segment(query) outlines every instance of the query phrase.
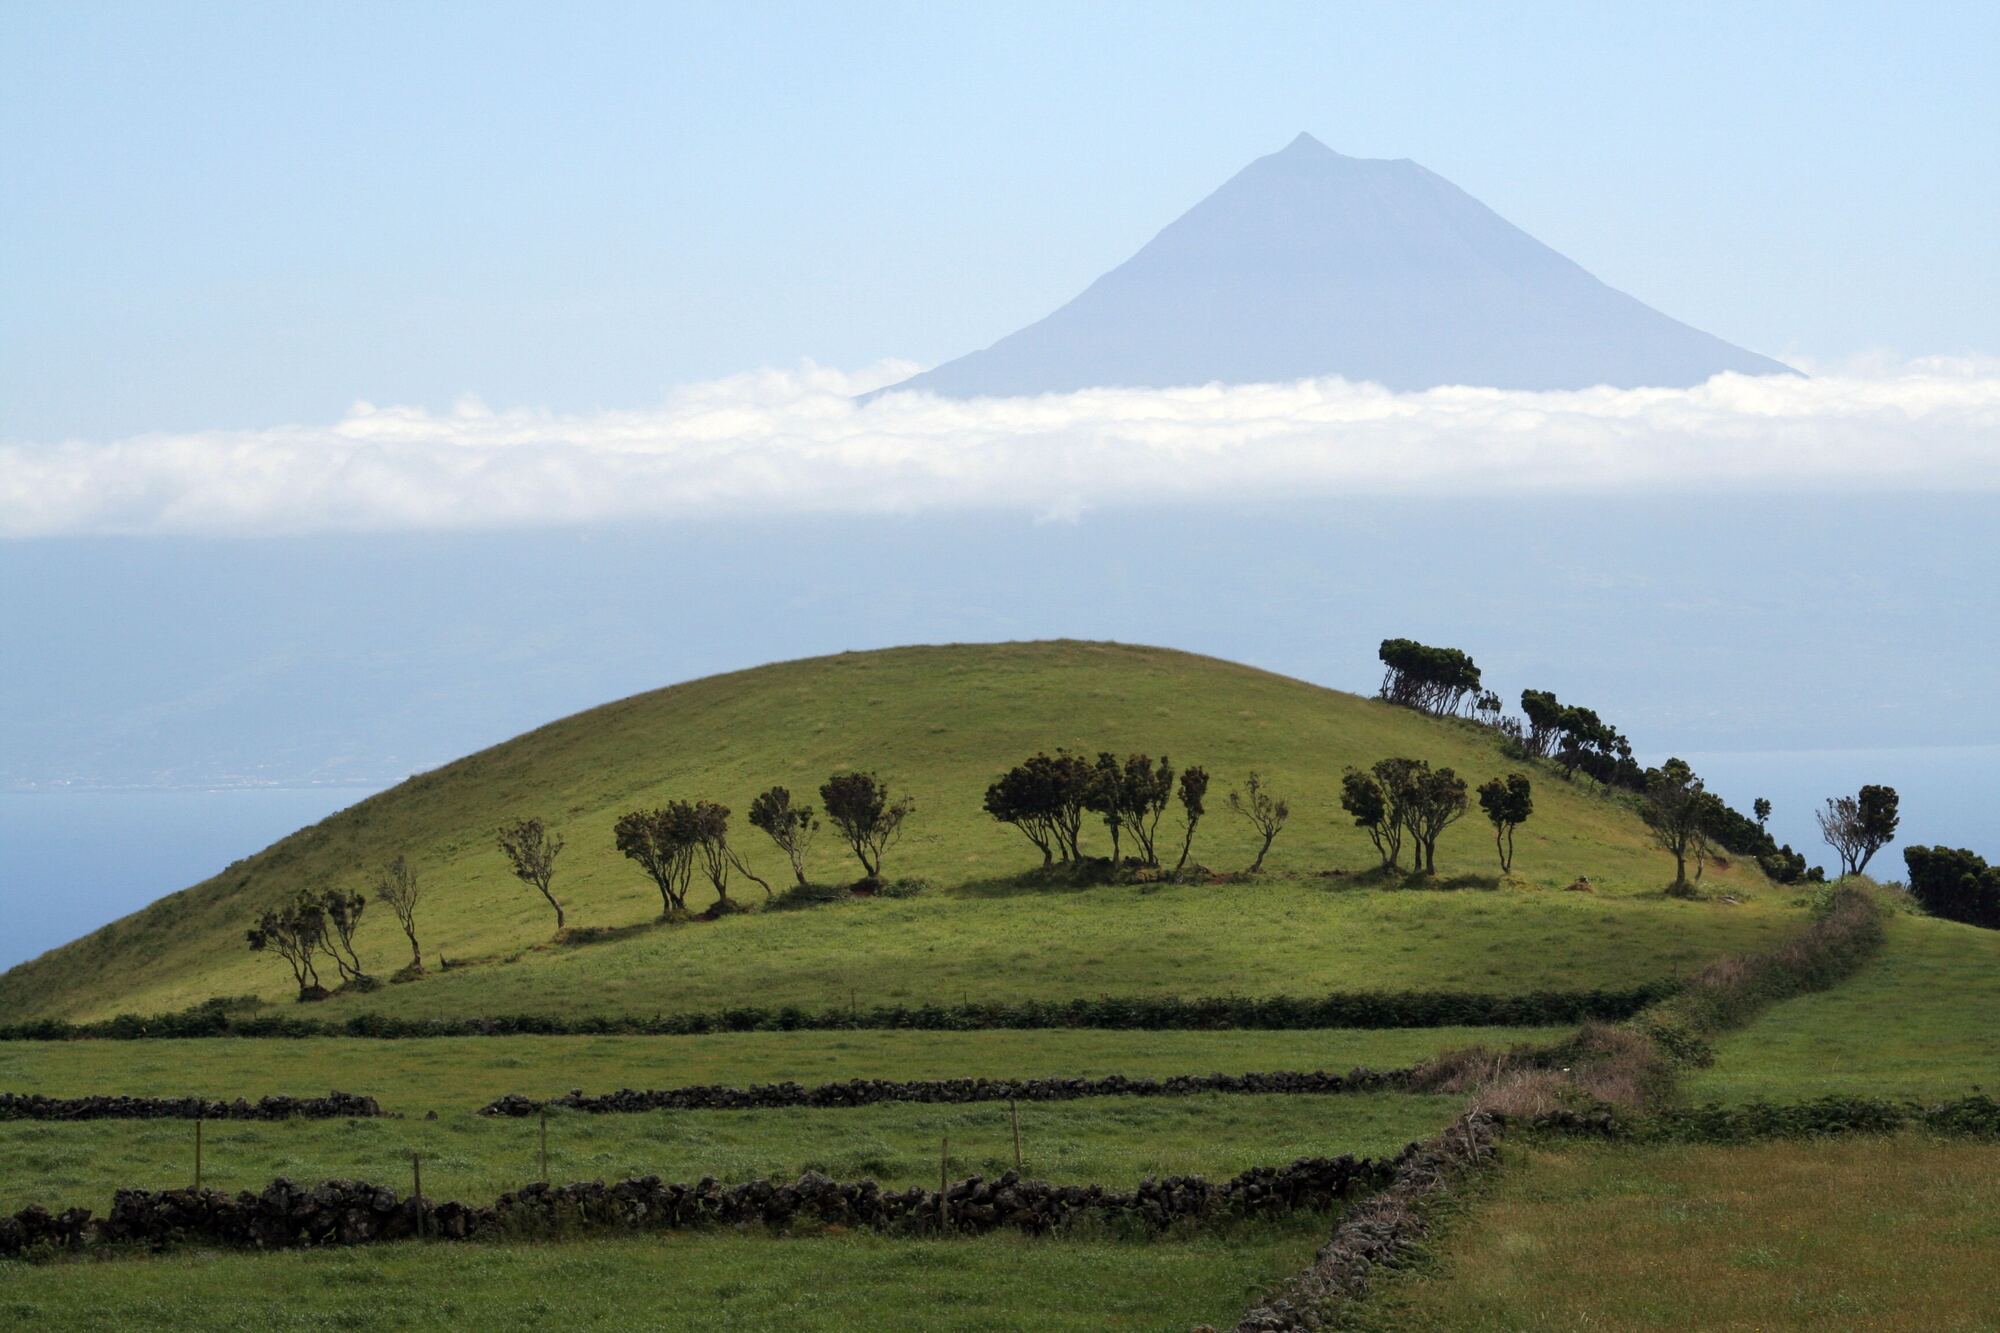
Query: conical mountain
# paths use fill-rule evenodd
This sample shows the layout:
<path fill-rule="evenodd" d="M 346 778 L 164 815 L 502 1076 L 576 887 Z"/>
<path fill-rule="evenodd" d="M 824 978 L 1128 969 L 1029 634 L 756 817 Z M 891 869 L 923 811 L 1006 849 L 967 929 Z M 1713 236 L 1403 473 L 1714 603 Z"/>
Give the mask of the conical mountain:
<path fill-rule="evenodd" d="M 1335 375 L 1403 391 L 1458 384 L 1529 390 L 1696 385 L 1719 373 L 1788 374 L 1789 368 L 1674 320 L 1606 284 L 1415 161 L 1348 158 L 1303 133 L 1283 150 L 1256 160 L 1058 311 L 992 345 L 894 385 L 950 397 L 1021 396 L 1107 386 L 1144 387 L 1280 381 Z"/>

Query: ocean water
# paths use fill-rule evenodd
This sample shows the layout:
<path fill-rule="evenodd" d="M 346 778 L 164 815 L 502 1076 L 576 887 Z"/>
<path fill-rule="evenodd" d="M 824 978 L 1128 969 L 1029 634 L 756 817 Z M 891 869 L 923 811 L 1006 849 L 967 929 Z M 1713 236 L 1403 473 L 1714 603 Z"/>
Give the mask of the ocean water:
<path fill-rule="evenodd" d="M 165 894 L 201 880 L 286 835 L 372 794 L 374 788 L 283 788 L 0 791 L 0 970 L 31 957 L 124 915 Z"/>

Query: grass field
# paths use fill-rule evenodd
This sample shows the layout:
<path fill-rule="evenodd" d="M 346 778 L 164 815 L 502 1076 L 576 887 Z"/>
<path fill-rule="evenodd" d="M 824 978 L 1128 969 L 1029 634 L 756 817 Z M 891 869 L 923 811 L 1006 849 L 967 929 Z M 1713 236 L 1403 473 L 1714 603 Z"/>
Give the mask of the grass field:
<path fill-rule="evenodd" d="M 1921 1098 L 1965 1095 L 1974 1085 L 2000 1092 L 2000 933 L 1925 917 L 1898 914 L 1889 920 L 1886 947 L 1861 973 L 1838 988 L 1783 1002 L 1719 1044 L 1716 1063 L 1688 1080 L 1688 1095 L 1697 1101 L 1799 1100 L 1832 1093 Z"/>
<path fill-rule="evenodd" d="M 1399 892 L 1280 881 L 1247 888 L 1131 885 L 997 898 L 938 893 L 912 900 L 868 901 L 654 930 L 610 943 L 535 951 L 505 965 L 476 968 L 294 1010 L 331 1021 L 361 1011 L 416 1016 L 475 1016 L 520 1012 L 616 1015 L 708 1011 L 741 1004 L 829 1006 L 1114 995 L 1306 994 L 1379 988 L 1511 992 L 1632 985 L 1688 971 L 1714 956 L 1767 944 L 1802 918 L 1773 891 L 1739 904 L 1627 898 L 1516 888 L 1493 892 Z"/>
<path fill-rule="evenodd" d="M 1157 1076 L 1192 1073 L 1406 1067 L 1442 1051 L 1477 1042 L 1505 1044 L 1548 1040 L 1567 1028 L 1432 1028 L 1426 1029 L 1270 1031 L 1173 1031 L 781 1032 L 682 1037 L 500 1037 L 381 1040 L 342 1038 L 286 1040 L 238 1039 L 0 1043 L 0 1090 L 69 1097 L 108 1093 L 221 1098 L 338 1090 L 376 1096 L 386 1109 L 413 1113 L 472 1110 L 507 1092 L 547 1098 L 564 1092 L 793 1081 L 813 1083 L 862 1078 Z"/>
<path fill-rule="evenodd" d="M 404 1245 L 378 1251 L 297 1253 L 262 1256 L 190 1254 L 16 1268 L 0 1279 L 0 1323 L 51 1330 L 144 1329 L 277 1330 L 726 1328 L 747 1331 L 921 1329 L 931 1333 L 1008 1333 L 1025 1328 L 1070 1333 L 1111 1328 L 1137 1333 L 1181 1333 L 1198 1321 L 1228 1328 L 1254 1292 L 1304 1266 L 1330 1226 L 1325 1217 L 1302 1217 L 1282 1225 L 1248 1225 L 1197 1237 L 1139 1242 L 1069 1238 L 1053 1241 L 1001 1236 L 959 1241 L 897 1241 L 861 1234 L 795 1239 L 706 1234 L 517 1245 Z"/>
<path fill-rule="evenodd" d="M 657 1175 L 670 1180 L 795 1178 L 809 1168 L 843 1180 L 871 1178 L 897 1187 L 938 1181 L 941 1140 L 951 1140 L 951 1173 L 995 1175 L 1012 1167 L 1012 1132 L 1006 1104 L 936 1105 L 886 1103 L 856 1108 L 657 1112 L 603 1115 L 556 1112 L 550 1115 L 550 1178 L 561 1181 Z M 1463 1099 L 1386 1093 L 1317 1096 L 1209 1094 L 1179 1098 L 1102 1098 L 1021 1106 L 1025 1169 L 1042 1179 L 1129 1187 L 1149 1175 L 1198 1174 L 1219 1180 L 1255 1165 L 1279 1165 L 1301 1156 L 1383 1156 L 1444 1127 Z M 278 1175 L 302 1182 L 358 1178 L 408 1189 L 410 1153 L 423 1153 L 427 1193 L 479 1203 L 539 1178 L 537 1122 L 456 1112 L 427 1118 L 209 1123 L 204 1133 L 205 1183 L 224 1189 L 257 1189 Z M 12 1122 L 0 1122 L 0 1213 L 33 1204 L 105 1207 L 118 1186 L 177 1187 L 191 1183 L 194 1125 L 187 1121 Z"/>
<path fill-rule="evenodd" d="M 1291 799 L 1293 815 L 1268 864 L 1280 874 L 1368 868 L 1375 855 L 1336 805 L 1341 769 L 1401 753 L 1452 766 L 1474 783 L 1510 768 L 1493 733 L 1211 659 L 1120 645 L 1060 642 L 889 650 L 796 662 L 692 682 L 585 712 L 404 783 L 109 927 L 0 977 L 0 1013 L 83 1018 L 174 1009 L 218 995 L 286 996 L 290 981 L 276 960 L 247 952 L 241 938 L 255 912 L 300 886 L 361 883 L 370 866 L 406 853 L 424 876 L 423 923 L 431 958 L 512 960 L 365 997 L 358 1006 L 400 1012 L 655 1010 L 764 1002 L 841 1003 L 854 988 L 871 1000 L 940 1000 L 976 995 L 1316 990 L 1384 985 L 1461 989 L 1632 983 L 1769 935 L 1779 916 L 1755 867 L 1713 868 L 1708 886 L 1752 898 L 1745 906 L 1630 901 L 1662 885 L 1668 869 L 1629 807 L 1545 774 L 1537 780 L 1536 815 L 1518 836 L 1517 874 L 1544 889 L 1462 894 L 1350 891 L 1338 881 L 1178 889 L 1011 893 L 995 882 L 1035 864 L 1033 849 L 979 808 L 987 781 L 1037 748 L 1144 750 L 1207 766 L 1215 780 L 1196 858 L 1232 870 L 1251 859 L 1251 834 L 1222 799 L 1254 767 Z M 779 861 L 741 821 L 751 795 L 775 781 L 811 798 L 830 770 L 872 767 L 918 803 L 888 873 L 932 880 L 928 896 L 832 911 L 776 913 L 522 955 L 548 941 L 554 921 L 538 897 L 507 875 L 491 833 L 509 815 L 538 813 L 569 839 L 556 882 L 576 927 L 638 927 L 657 914 L 658 895 L 610 843 L 617 813 L 677 796 L 718 798 L 738 810 L 737 844 L 774 879 Z M 1445 877 L 1492 875 L 1492 844 L 1476 813 L 1446 833 L 1438 854 Z M 385 976 L 407 958 L 394 924 L 372 912 L 362 935 L 364 961 Z M 814 875 L 838 883 L 857 873 L 830 835 L 815 847 Z M 1552 892 L 1581 875 L 1600 884 L 1596 895 Z"/>
<path fill-rule="evenodd" d="M 1510 1149 L 1511 1168 L 1453 1224 L 1442 1252 L 1428 1269 L 1396 1278 L 1359 1310 L 1355 1327 L 1402 1333 L 1426 1330 L 1567 1333 L 1571 1330 L 1973 1330 L 2000 1327 L 2000 1270 L 1991 1259 L 2000 1244 L 2000 1147 L 1903 1137 L 1716 1147 L 1583 1147 Z"/>

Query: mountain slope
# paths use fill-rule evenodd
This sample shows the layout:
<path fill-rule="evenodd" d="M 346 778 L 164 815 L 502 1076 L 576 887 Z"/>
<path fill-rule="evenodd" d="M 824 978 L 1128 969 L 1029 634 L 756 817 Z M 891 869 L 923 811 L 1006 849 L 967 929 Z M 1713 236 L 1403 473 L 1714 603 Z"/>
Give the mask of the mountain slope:
<path fill-rule="evenodd" d="M 1302 133 L 1288 148 L 1254 162 L 1054 314 L 991 345 L 891 387 L 955 397 L 1035 395 L 1103 386 L 1164 387 L 1215 382 L 1266 382 L 1335 375 L 1403 391 L 1459 384 L 1529 390 L 1694 385 L 1724 371 L 1756 375 L 1788 372 L 1785 366 L 1680 323 L 1607 286 L 1440 177 L 1411 161 L 1346 158 Z"/>
<path fill-rule="evenodd" d="M 1242 867 L 1255 851 L 1247 828 L 1223 808 L 1227 791 L 1256 767 L 1292 800 L 1293 814 L 1268 863 L 1280 876 L 1373 865 L 1374 853 L 1337 807 L 1341 769 L 1404 753 L 1452 765 L 1474 782 L 1509 768 L 1491 733 L 1225 662 L 1159 649 L 1065 642 L 898 648 L 779 664 L 683 684 L 580 713 L 401 784 L 106 928 L 0 976 L 0 1013 L 81 1017 L 173 1009 L 220 994 L 285 998 L 289 982 L 278 960 L 246 951 L 242 934 L 257 911 L 299 886 L 364 885 L 369 868 L 406 853 L 424 877 L 422 920 L 429 953 L 492 963 L 325 1004 L 324 1013 L 582 1011 L 648 1013 L 740 1003 L 825 1002 L 863 984 L 875 995 L 1287 992 L 1387 986 L 1469 990 L 1631 984 L 1726 948 L 1779 922 L 1763 905 L 1670 904 L 1628 896 L 1661 885 L 1668 867 L 1628 808 L 1547 776 L 1537 778 L 1537 814 L 1520 834 L 1516 873 L 1554 887 L 1587 874 L 1602 894 L 1332 893 L 1333 880 L 1246 889 L 1185 886 L 1022 894 L 994 881 L 1038 862 L 1025 840 L 984 815 L 980 796 L 994 774 L 1040 748 L 1163 752 L 1215 775 L 1196 858 L 1214 867 Z M 510 814 L 538 814 L 568 838 L 556 885 L 575 927 L 639 927 L 658 915 L 658 894 L 610 844 L 618 813 L 674 797 L 718 799 L 735 808 L 734 843 L 781 888 L 780 859 L 742 817 L 754 793 L 776 782 L 813 801 L 826 773 L 846 767 L 874 768 L 918 805 L 888 875 L 929 877 L 934 887 L 917 899 L 739 918 L 575 948 L 545 948 L 554 922 L 540 899 L 507 874 L 492 832 Z M 1475 810 L 1439 843 L 1442 874 L 1493 873 L 1492 837 Z M 387 912 L 372 908 L 361 943 L 369 970 L 387 976 L 408 954 Z M 814 846 L 814 878 L 836 884 L 859 873 L 832 834 Z M 1742 891 L 1763 886 L 1754 870 L 1731 869 L 1709 880 Z M 1470 933 L 1441 948 L 1441 913 L 1463 914 Z"/>

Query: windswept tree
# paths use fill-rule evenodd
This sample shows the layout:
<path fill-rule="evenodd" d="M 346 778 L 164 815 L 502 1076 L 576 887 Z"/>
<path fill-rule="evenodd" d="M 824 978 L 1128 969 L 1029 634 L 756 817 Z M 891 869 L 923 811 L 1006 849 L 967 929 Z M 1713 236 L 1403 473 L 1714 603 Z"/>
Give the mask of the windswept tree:
<path fill-rule="evenodd" d="M 1514 831 L 1532 815 L 1533 805 L 1530 779 L 1521 773 L 1510 773 L 1504 778 L 1496 777 L 1481 785 L 1478 791 L 1479 804 L 1493 826 L 1498 857 L 1503 874 L 1511 872 L 1514 848 Z"/>
<path fill-rule="evenodd" d="M 1053 865 L 1059 851 L 1068 860 L 1068 846 L 1062 840 L 1058 829 L 1053 795 L 1046 779 L 1046 770 L 1032 760 L 1011 769 L 989 784 L 984 795 L 983 808 L 995 820 L 1012 826 L 1022 833 L 1042 855 L 1044 867 Z"/>
<path fill-rule="evenodd" d="M 1116 868 L 1122 861 L 1121 835 L 1130 815 L 1131 805 L 1125 789 L 1125 771 L 1112 753 L 1101 751 L 1092 770 L 1091 779 L 1084 801 L 1085 808 L 1103 819 L 1112 841 L 1111 864 Z"/>
<path fill-rule="evenodd" d="M 1553 692 L 1540 690 L 1528 689 L 1523 691 L 1520 701 L 1523 713 L 1527 720 L 1527 728 L 1523 738 L 1523 746 L 1532 758 L 1546 758 L 1553 753 L 1562 732 L 1563 707 Z"/>
<path fill-rule="evenodd" d="M 281 906 L 265 910 L 246 933 L 247 946 L 253 951 L 275 953 L 286 962 L 294 978 L 300 1001 L 323 999 L 327 993 L 320 981 L 314 959 L 320 949 L 326 925 L 324 912 L 316 895 L 302 890 Z"/>
<path fill-rule="evenodd" d="M 662 897 L 662 920 L 686 913 L 686 899 L 694 861 L 694 808 L 686 802 L 671 802 L 665 806 L 649 810 L 634 810 L 619 817 L 614 825 L 614 843 L 619 852 L 640 866 Z"/>
<path fill-rule="evenodd" d="M 1082 758 L 1060 750 L 1053 756 L 1040 752 L 998 777 L 986 790 L 983 807 L 995 820 L 1015 826 L 1044 856 L 1044 865 L 1080 859 L 1080 826 L 1096 775 L 1095 769 Z"/>
<path fill-rule="evenodd" d="M 1174 796 L 1174 771 L 1166 755 L 1162 755 L 1156 762 L 1146 755 L 1136 754 L 1126 758 L 1122 777 L 1122 789 L 1127 811 L 1126 823 L 1139 847 L 1141 864 L 1157 867 L 1156 837 L 1159 821 Z"/>
<path fill-rule="evenodd" d="M 405 934 L 412 950 L 412 960 L 405 972 L 410 976 L 421 975 L 424 969 L 416 922 L 416 914 L 421 895 L 419 877 L 401 854 L 377 870 L 373 886 L 375 899 L 391 910 Z"/>
<path fill-rule="evenodd" d="M 832 775 L 819 789 L 825 816 L 860 861 L 866 880 L 873 881 L 880 877 L 883 856 L 899 837 L 903 824 L 914 808 L 910 797 L 892 798 L 888 786 L 872 773 L 852 772 Z"/>
<path fill-rule="evenodd" d="M 1435 848 L 1442 831 L 1463 816 L 1468 808 L 1467 783 L 1448 767 L 1429 770 L 1427 765 L 1413 786 L 1411 798 L 1405 812 L 1405 823 L 1412 840 L 1418 872 L 1435 876 Z"/>
<path fill-rule="evenodd" d="M 1408 840 L 1412 845 L 1415 862 L 1413 870 L 1422 871 L 1423 861 L 1421 849 L 1416 846 L 1414 814 L 1422 794 L 1422 784 L 1430 771 L 1428 761 L 1407 757 L 1388 757 L 1371 765 L 1370 773 L 1378 786 L 1384 802 L 1384 838 L 1390 853 L 1389 868 L 1396 866 L 1403 843 Z"/>
<path fill-rule="evenodd" d="M 371 983 L 363 970 L 355 946 L 355 938 L 368 900 L 362 893 L 330 889 L 317 896 L 326 924 L 322 934 L 322 948 L 333 961 L 344 984 Z"/>
<path fill-rule="evenodd" d="M 718 903 L 726 910 L 731 902 L 728 891 L 729 877 L 732 869 L 762 885 L 768 898 L 772 892 L 769 884 L 754 874 L 730 846 L 728 840 L 729 807 L 702 799 L 694 804 L 692 823 L 695 850 L 698 862 L 717 895 Z"/>
<path fill-rule="evenodd" d="M 1676 858 L 1676 873 L 1670 891 L 1684 895 L 1690 891 L 1685 867 L 1690 858 L 1706 855 L 1706 830 L 1711 811 L 1711 801 L 1703 782 L 1683 759 L 1671 758 L 1658 768 L 1649 770 L 1639 811 L 1656 845 Z"/>
<path fill-rule="evenodd" d="M 1377 852 L 1384 870 L 1392 870 L 1398 865 L 1404 828 L 1402 821 L 1392 815 L 1387 795 L 1381 782 L 1373 775 L 1350 767 L 1342 777 L 1341 807 L 1352 817 L 1352 823 L 1366 833 Z"/>
<path fill-rule="evenodd" d="M 1472 658 L 1461 650 L 1428 646 L 1404 637 L 1382 640 L 1377 654 L 1386 667 L 1380 695 L 1386 701 L 1443 716 L 1455 716 L 1467 697 L 1480 691 L 1481 675 Z"/>
<path fill-rule="evenodd" d="M 818 821 L 811 804 L 793 802 L 788 789 L 782 786 L 774 786 L 753 799 L 747 816 L 751 826 L 764 832 L 786 856 L 801 887 L 807 884 L 806 861 L 813 838 L 818 828 Z"/>
<path fill-rule="evenodd" d="M 1183 845 L 1174 870 L 1178 875 L 1188 862 L 1197 827 L 1205 812 L 1205 799 L 1210 777 L 1200 765 L 1191 765 L 1180 773 L 1177 791 L 1177 798 L 1181 808 L 1184 834 Z"/>
<path fill-rule="evenodd" d="M 1856 796 L 1831 798 L 1816 816 L 1825 839 L 1840 856 L 1842 875 L 1863 873 L 1874 854 L 1893 840 L 1899 823 L 1899 795 L 1893 787 L 1865 784 Z"/>
<path fill-rule="evenodd" d="M 1228 808 L 1251 825 L 1261 839 L 1258 852 L 1247 873 L 1258 873 L 1272 844 L 1290 816 L 1288 801 L 1275 795 L 1267 788 L 1258 772 L 1250 771 L 1242 791 L 1231 789 L 1227 799 Z"/>
<path fill-rule="evenodd" d="M 564 845 L 563 838 L 549 833 L 540 819 L 529 817 L 512 820 L 497 831 L 497 845 L 509 862 L 512 873 L 523 882 L 539 891 L 555 912 L 557 934 L 565 928 L 565 911 L 551 890 L 556 861 Z"/>
<path fill-rule="evenodd" d="M 1773 811 L 1772 803 L 1766 798 L 1760 796 L 1753 800 L 1753 815 L 1759 831 L 1764 833 L 1768 821 Z"/>

